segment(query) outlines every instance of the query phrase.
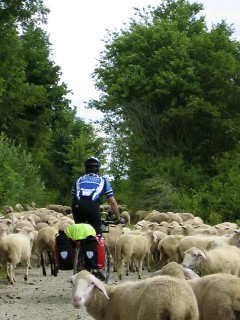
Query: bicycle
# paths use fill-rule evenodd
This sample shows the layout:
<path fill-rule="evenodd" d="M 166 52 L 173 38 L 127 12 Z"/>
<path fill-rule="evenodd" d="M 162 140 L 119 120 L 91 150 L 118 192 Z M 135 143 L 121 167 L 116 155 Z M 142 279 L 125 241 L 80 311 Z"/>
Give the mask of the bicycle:
<path fill-rule="evenodd" d="M 73 245 L 74 252 L 73 273 L 74 274 L 84 269 L 88 269 L 85 267 L 84 250 L 84 241 L 87 239 L 82 239 L 84 240 L 76 240 L 72 241 Z M 105 283 L 108 283 L 110 275 L 111 257 L 109 249 L 104 239 L 105 253 L 105 260 L 103 268 L 101 270 L 102 275 L 103 273 Z M 109 226 L 112 225 L 116 225 L 117 223 L 116 221 L 106 219 L 108 220 L 102 220 L 102 233 L 109 233 Z"/>

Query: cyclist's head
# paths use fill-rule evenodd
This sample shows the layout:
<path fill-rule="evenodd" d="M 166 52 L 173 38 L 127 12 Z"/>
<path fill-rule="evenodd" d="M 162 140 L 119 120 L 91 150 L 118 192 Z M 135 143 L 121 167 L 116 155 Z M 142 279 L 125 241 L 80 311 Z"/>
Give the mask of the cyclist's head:
<path fill-rule="evenodd" d="M 99 171 L 100 166 L 100 162 L 97 158 L 93 157 L 88 158 L 84 163 L 85 167 L 85 172 L 88 173 L 98 173 Z"/>

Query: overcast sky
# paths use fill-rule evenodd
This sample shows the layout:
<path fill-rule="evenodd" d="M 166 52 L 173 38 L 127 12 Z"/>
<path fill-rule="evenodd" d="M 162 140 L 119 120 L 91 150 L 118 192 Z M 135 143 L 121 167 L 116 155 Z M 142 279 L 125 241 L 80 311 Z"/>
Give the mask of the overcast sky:
<path fill-rule="evenodd" d="M 161 0 L 100 0 L 85 1 L 77 0 L 43 0 L 45 6 L 49 8 L 51 12 L 48 17 L 48 24 L 45 29 L 49 34 L 53 52 L 53 58 L 56 64 L 60 66 L 62 71 L 62 79 L 74 93 L 68 97 L 74 105 L 78 107 L 78 116 L 88 121 L 93 121 L 102 115 L 97 111 L 88 110 L 84 108 L 84 102 L 98 97 L 98 93 L 95 89 L 91 78 L 91 74 L 96 66 L 100 51 L 104 49 L 102 40 L 106 34 L 106 29 L 111 30 L 123 28 L 123 22 L 129 22 L 130 18 L 134 16 L 134 7 L 143 8 L 149 5 L 154 6 L 161 4 Z M 205 9 L 203 12 L 206 16 L 206 20 L 209 27 L 213 24 L 226 20 L 229 25 L 233 24 L 236 31 L 234 36 L 240 41 L 240 13 L 239 0 L 196 0 L 204 5 Z"/>

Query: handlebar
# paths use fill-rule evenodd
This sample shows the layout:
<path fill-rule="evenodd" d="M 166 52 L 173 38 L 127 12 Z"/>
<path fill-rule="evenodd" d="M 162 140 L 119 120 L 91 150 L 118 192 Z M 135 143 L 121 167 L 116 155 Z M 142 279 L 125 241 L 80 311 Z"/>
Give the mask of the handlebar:
<path fill-rule="evenodd" d="M 112 224 L 112 225 L 116 225 L 120 223 L 116 220 L 103 220 L 102 218 L 102 224 L 106 226 L 108 226 Z"/>
<path fill-rule="evenodd" d="M 120 223 L 117 219 L 111 220 L 107 220 L 109 219 L 103 220 L 102 218 L 102 232 L 105 233 L 109 233 L 109 226 L 112 225 L 125 224 L 126 222 L 125 220 L 121 219 L 119 220 L 121 220 Z"/>

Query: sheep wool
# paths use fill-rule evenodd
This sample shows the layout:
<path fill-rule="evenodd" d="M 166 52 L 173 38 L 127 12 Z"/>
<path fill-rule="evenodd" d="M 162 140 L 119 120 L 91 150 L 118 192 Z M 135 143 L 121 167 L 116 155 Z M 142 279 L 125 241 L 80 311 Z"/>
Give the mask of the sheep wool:
<path fill-rule="evenodd" d="M 163 320 L 167 319 L 176 320 L 198 320 L 198 311 L 197 302 L 192 290 L 186 281 L 166 276 L 159 276 L 131 282 L 127 281 L 113 286 L 105 284 L 90 273 L 84 270 L 70 277 L 69 281 L 72 285 L 72 301 L 74 308 L 78 309 L 85 306 L 88 313 L 96 320 L 144 320 L 148 319 L 155 320 Z"/>

